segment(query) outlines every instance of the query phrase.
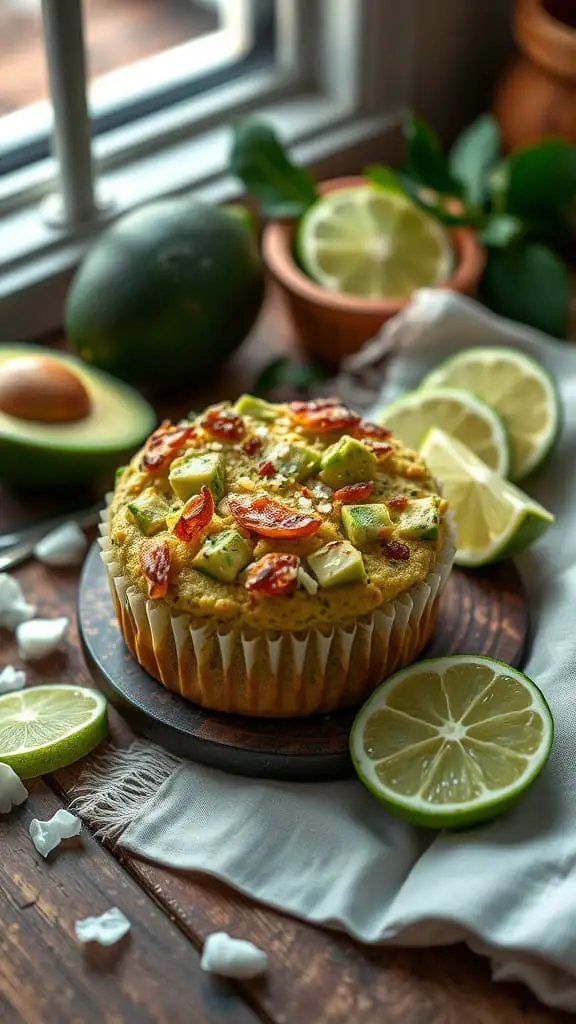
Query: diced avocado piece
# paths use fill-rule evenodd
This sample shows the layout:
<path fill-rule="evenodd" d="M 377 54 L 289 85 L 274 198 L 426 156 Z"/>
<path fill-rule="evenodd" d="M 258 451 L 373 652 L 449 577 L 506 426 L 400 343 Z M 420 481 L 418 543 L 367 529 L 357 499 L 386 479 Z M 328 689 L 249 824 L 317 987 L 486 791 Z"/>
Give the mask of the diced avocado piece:
<path fill-rule="evenodd" d="M 417 499 L 409 499 L 409 504 L 399 513 L 397 524 L 399 535 L 403 537 L 425 540 L 437 539 L 440 519 L 439 508 L 441 499 L 436 495 Z"/>
<path fill-rule="evenodd" d="M 392 532 L 393 525 L 388 508 L 383 504 L 362 504 L 360 505 L 346 505 L 342 507 L 341 514 L 342 524 L 347 537 L 353 544 L 360 545 L 368 541 L 389 537 Z"/>
<path fill-rule="evenodd" d="M 279 445 L 270 452 L 267 457 L 276 468 L 279 473 L 286 477 L 301 481 L 306 479 L 320 468 L 321 460 L 320 454 L 310 447 L 303 444 L 293 444 L 285 443 Z"/>
<path fill-rule="evenodd" d="M 186 501 L 193 495 L 200 493 L 201 487 L 205 485 L 209 487 L 216 502 L 223 497 L 225 489 L 225 464 L 223 456 L 219 453 L 213 452 L 205 453 L 189 453 L 175 460 L 172 464 L 169 475 L 169 482 L 174 492 L 181 500 Z"/>
<path fill-rule="evenodd" d="M 220 533 L 208 536 L 197 554 L 192 560 L 192 566 L 205 574 L 222 581 L 229 583 L 233 582 L 239 573 L 252 559 L 252 552 L 248 544 L 238 531 L 234 529 L 229 529 Z"/>
<path fill-rule="evenodd" d="M 367 576 L 361 553 L 351 543 L 343 541 L 332 541 L 312 554 L 308 556 L 308 564 L 317 580 L 320 587 L 324 588 L 344 584 L 366 582 Z"/>
<path fill-rule="evenodd" d="M 359 482 L 373 479 L 376 473 L 377 461 L 373 453 L 361 442 L 348 435 L 343 435 L 337 442 L 326 449 L 322 455 L 320 479 L 329 486 L 336 488 Z"/>
<path fill-rule="evenodd" d="M 248 415 L 254 418 L 266 421 L 272 421 L 278 418 L 279 413 L 276 406 L 250 394 L 242 394 L 236 402 L 236 412 L 241 415 Z"/>
<path fill-rule="evenodd" d="M 166 526 L 166 517 L 169 511 L 169 504 L 152 489 L 147 489 L 127 505 L 128 509 L 141 531 L 147 536 L 152 536 Z"/>

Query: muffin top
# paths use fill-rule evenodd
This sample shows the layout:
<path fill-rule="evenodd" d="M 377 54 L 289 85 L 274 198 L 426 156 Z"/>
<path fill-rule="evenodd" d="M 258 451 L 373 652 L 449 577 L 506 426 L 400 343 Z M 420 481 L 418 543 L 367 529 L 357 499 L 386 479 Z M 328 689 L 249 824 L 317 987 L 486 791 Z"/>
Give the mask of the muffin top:
<path fill-rule="evenodd" d="M 434 568 L 445 537 L 445 503 L 439 496 L 433 478 L 418 455 L 393 438 L 385 428 L 364 421 L 335 398 L 276 405 L 245 394 L 236 403 L 211 406 L 204 413 L 174 425 L 164 422 L 150 437 L 143 448 L 119 474 L 110 509 L 110 538 L 125 575 L 152 599 L 166 599 L 173 614 L 190 613 L 195 621 L 208 617 L 245 628 L 296 631 L 353 619 L 369 612 L 425 578 Z"/>

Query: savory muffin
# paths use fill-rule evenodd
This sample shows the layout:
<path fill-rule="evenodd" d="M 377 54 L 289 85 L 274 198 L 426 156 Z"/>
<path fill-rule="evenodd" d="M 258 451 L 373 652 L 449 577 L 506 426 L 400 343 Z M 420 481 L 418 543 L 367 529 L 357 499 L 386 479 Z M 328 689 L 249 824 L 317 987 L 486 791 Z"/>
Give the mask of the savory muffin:
<path fill-rule="evenodd" d="M 133 655 L 162 685 L 207 708 L 261 716 L 300 716 L 359 704 L 386 675 L 415 659 L 431 635 L 440 592 L 450 569 L 454 550 L 446 518 L 446 505 L 423 461 L 379 426 L 366 422 L 335 399 L 274 405 L 244 394 L 235 405 L 221 404 L 178 424 L 163 423 L 119 476 L 103 529 L 102 549 L 123 634 Z"/>

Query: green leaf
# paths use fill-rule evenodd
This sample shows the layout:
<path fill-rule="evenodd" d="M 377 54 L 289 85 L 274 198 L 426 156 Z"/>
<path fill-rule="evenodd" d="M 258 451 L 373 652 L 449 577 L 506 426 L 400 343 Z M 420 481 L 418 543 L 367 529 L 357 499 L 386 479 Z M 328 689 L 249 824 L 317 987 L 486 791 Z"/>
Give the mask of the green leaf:
<path fill-rule="evenodd" d="M 571 289 L 569 275 L 566 267 L 556 254 L 546 247 L 533 242 L 520 241 L 506 249 L 490 249 L 480 287 L 482 298 L 497 313 L 535 327 L 553 336 L 566 337 L 568 329 Z"/>
<path fill-rule="evenodd" d="M 265 217 L 298 217 L 317 199 L 317 193 L 313 179 L 308 171 L 293 164 L 273 129 L 265 122 L 252 117 L 238 121 L 233 127 L 233 141 L 230 156 L 230 169 L 243 183 L 246 189 L 258 202 Z"/>
<path fill-rule="evenodd" d="M 443 150 L 437 135 L 426 122 L 411 113 L 404 122 L 404 134 L 406 145 L 406 158 L 404 171 L 414 181 L 445 194 L 460 196 L 463 190 L 459 181 L 451 174 L 447 157 Z"/>
<path fill-rule="evenodd" d="M 485 245 L 499 248 L 503 248 L 509 245 L 523 233 L 524 229 L 524 224 L 520 219 L 508 214 L 503 214 L 490 217 L 479 235 L 480 241 Z"/>
<path fill-rule="evenodd" d="M 399 176 L 390 168 L 381 164 L 371 164 L 364 169 L 364 173 L 369 180 L 373 185 L 386 191 L 405 195 L 406 193 Z"/>
<path fill-rule="evenodd" d="M 451 149 L 449 156 L 450 173 L 463 184 L 465 197 L 473 204 L 479 205 L 484 202 L 487 191 L 487 174 L 499 157 L 500 149 L 500 134 L 498 125 L 492 114 L 485 114 L 476 119 L 456 140 Z"/>
<path fill-rule="evenodd" d="M 558 140 L 547 140 L 538 144 L 521 149 L 511 155 L 507 162 L 507 180 L 506 199 L 507 211 L 537 225 L 539 233 L 553 240 L 560 240 L 570 235 L 576 208 L 576 145 Z"/>
<path fill-rule="evenodd" d="M 444 195 L 416 184 L 403 173 L 398 173 L 398 179 L 406 194 L 416 205 L 448 227 L 465 226 L 480 227 L 484 222 L 485 217 L 482 210 L 452 196 Z M 457 213 L 455 204 L 459 204 L 460 208 Z"/>
<path fill-rule="evenodd" d="M 266 364 L 251 387 L 251 393 L 261 397 L 279 388 L 306 389 L 326 379 L 328 374 L 325 369 L 317 364 L 312 363 L 302 364 L 295 363 L 284 357 L 279 357 Z"/>

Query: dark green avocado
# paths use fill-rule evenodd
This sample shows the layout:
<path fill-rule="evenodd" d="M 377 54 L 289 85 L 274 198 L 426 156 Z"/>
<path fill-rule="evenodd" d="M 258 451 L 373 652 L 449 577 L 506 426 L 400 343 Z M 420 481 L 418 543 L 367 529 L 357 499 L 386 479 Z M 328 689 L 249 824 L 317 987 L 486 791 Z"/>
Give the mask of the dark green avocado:
<path fill-rule="evenodd" d="M 0 481 L 33 487 L 49 485 L 51 489 L 59 486 L 90 481 L 113 472 L 118 465 L 129 460 L 155 426 L 156 416 L 151 406 L 131 387 L 73 357 L 43 347 L 18 343 L 0 344 Z M 73 407 L 65 409 L 66 380 L 73 380 L 86 406 L 78 416 Z M 26 416 L 21 415 L 22 401 L 29 406 Z"/>

